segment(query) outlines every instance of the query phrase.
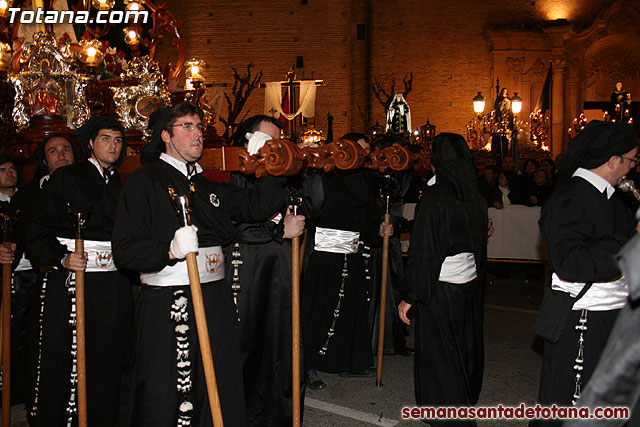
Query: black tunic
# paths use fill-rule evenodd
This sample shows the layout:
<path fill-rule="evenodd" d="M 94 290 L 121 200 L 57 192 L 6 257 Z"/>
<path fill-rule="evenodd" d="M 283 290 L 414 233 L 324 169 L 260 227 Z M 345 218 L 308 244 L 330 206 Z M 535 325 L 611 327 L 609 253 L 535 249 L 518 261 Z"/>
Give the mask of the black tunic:
<path fill-rule="evenodd" d="M 305 364 L 307 369 L 314 368 L 328 372 L 359 372 L 373 365 L 369 326 L 369 284 L 366 279 L 364 251 L 362 245 L 356 254 L 347 254 L 314 251 L 312 246 L 313 239 L 309 239 L 307 246 L 311 253 L 303 271 L 301 311 Z M 369 184 L 362 172 L 349 173 L 337 172 L 320 179 L 324 195 L 322 204 L 305 199 L 315 206 L 321 206 L 321 212 L 309 214 L 318 227 L 360 232 L 360 242 L 370 247 L 379 247 L 382 241 L 377 234 L 381 217 Z M 328 335 L 338 303 L 345 259 L 348 273 L 345 281 L 344 296 L 340 303 L 340 312 L 335 325 L 335 333 L 330 337 L 325 355 L 320 354 Z"/>
<path fill-rule="evenodd" d="M 378 172 L 367 172 L 366 175 L 372 185 L 373 194 L 382 194 L 390 196 L 390 222 L 394 228 L 394 233 L 389 240 L 388 273 L 386 298 L 383 354 L 407 354 L 406 337 L 406 328 L 398 316 L 397 306 L 401 299 L 400 291 L 403 287 L 404 273 L 404 262 L 400 242 L 400 233 L 402 217 L 402 198 L 409 189 L 411 174 L 406 172 L 384 175 Z M 381 273 L 383 248 L 372 249 L 372 255 L 370 265 L 371 276 L 370 303 L 370 324 L 372 351 L 377 355 L 379 331 L 379 308 L 381 300 L 380 296 L 382 275 Z M 380 211 L 384 212 L 386 208 L 383 198 L 377 198 Z"/>
<path fill-rule="evenodd" d="M 71 273 L 63 268 L 60 263 L 64 255 L 70 252 L 55 237 L 75 239 L 73 227 L 68 215 L 67 204 L 76 211 L 90 209 L 90 215 L 84 230 L 84 240 L 110 241 L 117 201 L 121 186 L 118 174 L 112 175 L 107 184 L 95 166 L 87 160 L 58 169 L 52 176 L 28 233 L 27 248 L 37 265 L 55 267 L 47 274 L 44 289 L 44 311 L 42 317 L 42 342 L 38 349 L 40 360 L 36 415 L 30 422 L 35 426 L 52 426 L 65 425 L 67 417 L 65 413 L 70 396 L 71 355 L 72 329 L 69 322 L 72 303 L 67 284 Z M 87 391 L 88 424 L 96 426 L 122 424 L 119 417 L 127 415 L 125 374 L 131 365 L 131 347 L 133 312 L 132 287 L 128 278 L 118 271 L 105 272 L 86 272 L 85 277 L 85 288 Z"/>
<path fill-rule="evenodd" d="M 12 338 L 11 343 L 12 353 L 11 357 L 12 363 L 11 389 L 12 401 L 29 402 L 33 399 L 33 390 L 35 386 L 35 379 L 38 329 L 37 316 L 40 304 L 38 293 L 41 281 L 38 266 L 31 269 L 15 271 L 23 256 L 30 260 L 30 254 L 25 252 L 26 246 L 27 232 L 43 192 L 40 186 L 39 180 L 35 180 L 27 186 L 17 191 L 11 199 L 9 210 L 12 215 L 17 213 L 17 221 L 12 229 L 11 239 L 17 246 L 14 253 L 13 274 L 12 310 Z"/>
<path fill-rule="evenodd" d="M 234 275 L 233 252 L 237 251 L 242 262 L 238 267 L 238 282 L 240 290 L 236 297 L 238 312 L 248 426 L 283 426 L 291 424 L 292 414 L 291 279 L 291 242 L 283 239 L 283 222 L 279 222 L 243 223 L 236 224 L 236 235 L 233 243 L 226 248 L 227 277 L 231 280 Z M 255 186 L 255 179 L 238 174 L 231 174 L 231 183 L 244 188 Z"/>
<path fill-rule="evenodd" d="M 477 403 L 482 384 L 484 361 L 482 322 L 482 288 L 479 278 L 463 284 L 446 283 L 439 280 L 442 265 L 446 257 L 467 252 L 474 253 L 470 227 L 466 214 L 468 207 L 464 202 L 435 188 L 428 188 L 419 203 L 412 235 L 406 276 L 405 301 L 416 306 L 416 348 L 414 374 L 416 400 L 418 405 L 437 406 L 469 406 Z M 459 423 L 459 425 L 467 425 L 472 423 Z"/>
<path fill-rule="evenodd" d="M 629 209 L 623 205 L 615 193 L 610 199 L 582 177 L 573 177 L 553 194 L 544 207 L 540 222 L 541 231 L 549 253 L 551 268 L 563 280 L 571 282 L 610 281 L 619 275 L 620 271 L 614 260 L 614 256 L 634 232 L 635 222 Z M 565 332 L 556 343 L 545 342 L 539 400 L 541 404 L 554 403 L 566 405 L 571 403 L 575 387 L 575 372 L 573 368 L 578 346 L 579 332 L 574 329 L 580 315 L 580 310 L 573 311 L 566 322 Z M 587 325 L 588 329 L 584 336 L 584 368 L 581 373 L 583 389 L 590 378 L 606 342 L 619 310 L 589 311 Z"/>
<path fill-rule="evenodd" d="M 597 366 L 589 382 L 588 386 L 583 392 L 578 402 L 578 406 L 591 408 L 592 412 L 599 407 L 628 407 L 631 411 L 630 419 L 624 421 L 611 419 L 594 421 L 588 424 L 603 426 L 617 426 L 622 424 L 630 426 L 640 425 L 640 404 L 638 398 L 640 390 L 640 327 L 640 267 L 638 261 L 640 254 L 640 235 L 635 235 L 625 246 L 619 254 L 619 263 L 628 281 L 630 292 L 629 300 L 621 311 Z M 563 425 L 573 427 L 580 427 L 585 425 L 585 420 L 568 420 Z"/>
<path fill-rule="evenodd" d="M 167 187 L 172 186 L 177 194 L 186 194 L 190 181 L 194 182 L 196 190 L 192 207 L 191 222 L 198 227 L 199 247 L 222 246 L 231 243 L 235 231 L 231 220 L 248 221 L 265 220 L 286 201 L 287 192 L 278 186 L 271 177 L 265 178 L 255 190 L 243 190 L 230 185 L 210 182 L 199 174 L 189 179 L 168 163 L 158 160 L 134 172 L 128 179 L 123 189 L 113 235 L 114 258 L 118 266 L 142 272 L 156 272 L 179 261 L 168 259 L 169 245 L 180 222 L 167 193 Z M 189 289 L 185 286 L 179 287 L 143 286 L 136 311 L 136 368 L 134 410 L 134 426 L 175 426 L 182 397 L 176 391 L 177 374 L 174 325 L 169 320 L 175 289 Z M 242 427 L 246 424 L 237 318 L 230 289 L 226 279 L 202 285 L 217 382 L 225 425 Z M 191 360 L 196 372 L 192 374 L 193 390 L 190 399 L 194 407 L 193 426 L 211 426 L 211 419 L 202 371 L 194 318 L 191 313 L 188 320 Z M 192 312 L 190 294 L 187 290 L 189 312 Z"/>

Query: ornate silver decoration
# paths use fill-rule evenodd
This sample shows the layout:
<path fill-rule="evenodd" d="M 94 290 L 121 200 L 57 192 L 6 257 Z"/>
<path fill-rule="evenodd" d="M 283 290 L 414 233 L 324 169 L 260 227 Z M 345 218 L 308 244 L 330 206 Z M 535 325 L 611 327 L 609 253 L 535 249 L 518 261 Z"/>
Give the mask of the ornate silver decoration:
<path fill-rule="evenodd" d="M 134 58 L 129 62 L 127 72 L 120 75 L 122 80 L 139 79 L 139 84 L 135 86 L 117 87 L 112 87 L 118 120 L 127 128 L 142 131 L 147 129 L 149 116 L 158 109 L 170 105 L 171 101 L 159 64 L 148 56 Z"/>
<path fill-rule="evenodd" d="M 40 32 L 34 36 L 34 42 L 23 44 L 20 59 L 20 72 L 10 75 L 9 79 L 15 88 L 14 107 L 12 116 L 18 130 L 22 130 L 28 126 L 31 118 L 40 115 L 59 115 L 65 117 L 69 125 L 79 127 L 90 117 L 89 107 L 85 99 L 85 89 L 87 85 L 88 78 L 80 75 L 73 71 L 73 56 L 68 43 L 58 43 L 51 35 Z"/>

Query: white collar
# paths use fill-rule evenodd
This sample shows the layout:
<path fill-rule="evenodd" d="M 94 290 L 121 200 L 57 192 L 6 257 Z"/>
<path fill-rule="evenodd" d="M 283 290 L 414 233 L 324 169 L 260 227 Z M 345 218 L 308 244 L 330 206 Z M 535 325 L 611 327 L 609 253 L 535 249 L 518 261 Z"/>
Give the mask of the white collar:
<path fill-rule="evenodd" d="M 175 168 L 182 173 L 185 177 L 189 178 L 196 174 L 202 173 L 203 169 L 196 161 L 195 166 L 195 173 L 189 174 L 186 163 L 175 158 L 163 152 L 161 153 L 159 158 Z"/>
<path fill-rule="evenodd" d="M 431 186 L 435 185 L 436 181 L 436 175 L 434 174 L 432 178 L 427 182 L 427 186 Z"/>
<path fill-rule="evenodd" d="M 594 186 L 597 190 L 601 193 L 607 192 L 607 199 L 610 199 L 614 192 L 615 192 L 615 188 L 605 179 L 590 170 L 582 168 L 578 168 L 573 174 L 572 177 L 579 177 L 584 179 Z"/>
<path fill-rule="evenodd" d="M 0 201 L 5 202 L 10 202 L 12 197 L 4 193 L 0 192 Z M 14 194 L 15 196 L 15 191 Z M 17 193 L 17 190 L 16 191 Z"/>
<path fill-rule="evenodd" d="M 104 173 L 105 170 L 95 158 L 89 156 L 88 161 L 90 162 L 96 167 L 102 177 L 108 182 L 109 178 L 110 179 L 114 172 L 113 170 L 106 170 L 109 172 L 109 176 L 105 178 Z"/>
<path fill-rule="evenodd" d="M 44 183 L 48 181 L 50 177 L 50 174 L 47 174 L 40 178 L 39 183 L 39 188 L 42 189 L 44 184 Z"/>

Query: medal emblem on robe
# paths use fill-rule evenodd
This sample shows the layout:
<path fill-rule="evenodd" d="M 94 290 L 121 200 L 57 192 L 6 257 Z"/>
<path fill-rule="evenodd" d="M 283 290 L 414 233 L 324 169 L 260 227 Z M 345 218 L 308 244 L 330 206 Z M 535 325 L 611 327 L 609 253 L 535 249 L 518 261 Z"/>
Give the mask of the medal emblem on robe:
<path fill-rule="evenodd" d="M 211 204 L 215 207 L 219 207 L 220 205 L 220 201 L 216 194 L 212 193 L 210 195 L 210 200 Z"/>
<path fill-rule="evenodd" d="M 220 266 L 220 258 L 219 254 L 213 253 L 215 254 L 206 254 L 206 264 L 205 262 L 207 272 L 210 273 L 215 273 Z"/>
<path fill-rule="evenodd" d="M 495 230 L 495 225 L 494 227 L 493 219 L 491 218 L 489 218 L 488 225 L 488 237 L 490 238 L 493 234 Z"/>
<path fill-rule="evenodd" d="M 100 268 L 107 269 L 105 268 L 111 267 L 110 266 L 112 262 L 112 253 L 109 251 L 97 251 L 96 254 L 96 266 Z"/>

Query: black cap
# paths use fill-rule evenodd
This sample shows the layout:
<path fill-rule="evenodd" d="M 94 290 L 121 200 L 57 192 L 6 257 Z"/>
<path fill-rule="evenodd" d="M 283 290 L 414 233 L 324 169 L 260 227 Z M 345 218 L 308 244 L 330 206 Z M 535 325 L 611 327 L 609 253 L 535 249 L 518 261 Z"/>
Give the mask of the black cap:
<path fill-rule="evenodd" d="M 157 110 L 150 115 L 148 126 L 148 129 L 152 131 L 151 140 L 141 149 L 141 159 L 143 163 L 148 163 L 158 158 L 160 154 L 165 151 L 165 145 L 161 135 L 171 116 L 172 107 L 166 107 Z"/>
<path fill-rule="evenodd" d="M 564 182 L 570 178 L 578 167 L 589 169 L 594 169 L 605 163 L 613 156 L 623 155 L 637 146 L 638 142 L 638 136 L 633 126 L 629 124 L 594 120 L 588 123 L 578 136 L 570 141 L 566 153 L 563 157 L 562 166 L 559 182 Z"/>
<path fill-rule="evenodd" d="M 9 162 L 13 162 L 13 160 L 5 155 L 4 154 L 0 154 L 0 165 L 2 165 Z"/>

